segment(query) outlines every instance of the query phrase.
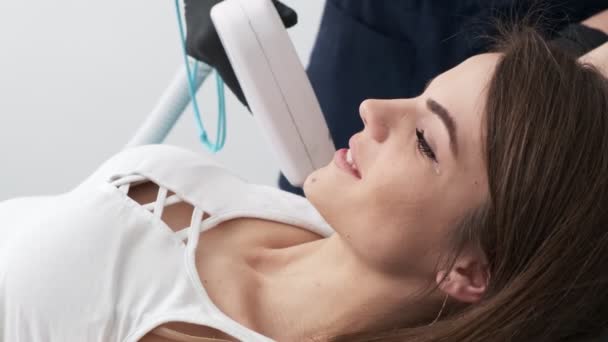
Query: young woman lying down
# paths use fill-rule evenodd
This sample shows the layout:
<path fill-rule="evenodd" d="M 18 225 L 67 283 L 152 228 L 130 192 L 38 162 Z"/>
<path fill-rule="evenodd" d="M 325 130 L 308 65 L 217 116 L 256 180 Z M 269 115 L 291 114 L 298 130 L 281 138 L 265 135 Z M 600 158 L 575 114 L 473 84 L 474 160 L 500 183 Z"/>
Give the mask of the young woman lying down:
<path fill-rule="evenodd" d="M 269 187 L 247 183 L 211 161 L 180 148 L 160 145 L 138 147 L 118 153 L 70 192 L 55 196 L 17 198 L 0 203 L 0 341 L 207 341 L 211 339 L 251 341 L 559 341 L 598 335 L 608 321 L 608 82 L 599 70 L 555 48 L 531 29 L 520 27 L 491 53 L 475 56 L 433 79 L 421 95 L 411 99 L 366 100 L 359 109 L 365 128 L 350 139 L 350 149 L 339 151 L 333 161 L 309 175 L 304 185 L 306 199 Z M 608 60 L 605 44 L 586 60 L 599 65 Z"/>

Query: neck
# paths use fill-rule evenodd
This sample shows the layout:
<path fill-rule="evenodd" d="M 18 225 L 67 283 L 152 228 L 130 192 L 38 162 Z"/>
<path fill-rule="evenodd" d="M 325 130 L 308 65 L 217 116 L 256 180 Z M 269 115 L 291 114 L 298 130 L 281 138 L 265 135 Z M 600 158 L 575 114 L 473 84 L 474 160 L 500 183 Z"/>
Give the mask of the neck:
<path fill-rule="evenodd" d="M 423 288 L 423 285 L 403 277 L 398 279 L 375 272 L 359 260 L 337 233 L 332 237 L 281 249 L 265 249 L 254 256 L 255 264 L 249 263 L 255 271 L 257 288 L 255 315 L 255 329 L 261 333 L 278 340 L 294 340 L 353 332 L 375 327 L 372 322 L 386 322 L 388 316 L 397 319 L 402 324 L 415 324 L 435 314 L 435 305 L 431 306 L 433 313 L 421 310 L 426 307 L 414 302 L 415 293 Z"/>

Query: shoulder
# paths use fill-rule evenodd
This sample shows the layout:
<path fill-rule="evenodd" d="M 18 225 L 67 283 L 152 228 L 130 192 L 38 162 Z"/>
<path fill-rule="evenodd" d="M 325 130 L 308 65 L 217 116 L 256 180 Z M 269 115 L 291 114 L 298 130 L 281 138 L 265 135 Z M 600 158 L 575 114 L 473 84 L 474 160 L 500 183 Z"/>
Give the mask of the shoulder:
<path fill-rule="evenodd" d="M 221 167 L 223 166 L 209 156 L 200 153 L 196 153 L 193 151 L 183 147 L 166 144 L 148 144 L 125 149 L 112 156 L 106 163 L 117 163 L 131 161 L 135 159 L 173 161 L 178 159 L 192 161 Z"/>
<path fill-rule="evenodd" d="M 134 170 L 144 164 L 169 165 L 206 165 L 224 169 L 221 165 L 210 157 L 203 154 L 196 153 L 185 148 L 172 145 L 162 144 L 150 144 L 127 148 L 116 153 L 105 159 L 101 163 L 82 183 L 95 183 L 109 180 L 112 176 Z"/>

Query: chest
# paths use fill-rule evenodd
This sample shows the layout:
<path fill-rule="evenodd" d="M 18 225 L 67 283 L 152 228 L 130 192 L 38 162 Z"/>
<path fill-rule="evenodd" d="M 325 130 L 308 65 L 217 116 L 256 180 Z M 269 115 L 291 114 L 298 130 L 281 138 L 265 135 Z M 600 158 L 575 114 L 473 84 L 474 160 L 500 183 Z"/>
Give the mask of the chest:
<path fill-rule="evenodd" d="M 246 257 L 257 248 L 283 248 L 319 239 L 319 236 L 309 231 L 283 223 L 253 218 L 238 218 L 223 222 L 200 234 L 196 252 L 196 266 L 201 282 L 212 301 L 226 314 L 237 321 L 247 321 L 243 307 L 248 307 L 247 298 L 248 289 Z M 164 207 L 161 219 L 173 230 L 178 231 L 190 225 L 194 207 L 186 202 L 180 202 Z M 166 328 L 195 337 L 210 337 L 233 340 L 230 336 L 211 328 L 178 322 L 171 322 L 157 328 Z M 131 187 L 128 191 L 128 196 L 142 205 L 156 201 L 160 188 L 150 181 Z M 178 341 L 166 336 L 160 336 L 151 332 L 144 336 L 140 341 L 145 342 Z M 203 220 L 211 216 L 205 212 Z M 166 196 L 172 196 L 171 191 Z"/>
<path fill-rule="evenodd" d="M 220 223 L 200 234 L 197 249 L 197 263 L 206 264 L 214 259 L 241 257 L 245 251 L 255 248 L 282 248 L 318 239 L 319 235 L 305 229 L 281 222 L 249 217 L 238 217 Z M 191 225 L 195 206 L 185 201 L 169 201 L 169 204 L 165 205 L 162 212 L 161 220 L 176 233 Z M 127 195 L 142 206 L 148 205 L 158 200 L 159 186 L 150 181 L 129 187 Z M 211 217 L 210 213 L 205 212 L 202 217 L 203 221 Z M 172 192 L 168 191 L 166 198 L 176 195 Z"/>

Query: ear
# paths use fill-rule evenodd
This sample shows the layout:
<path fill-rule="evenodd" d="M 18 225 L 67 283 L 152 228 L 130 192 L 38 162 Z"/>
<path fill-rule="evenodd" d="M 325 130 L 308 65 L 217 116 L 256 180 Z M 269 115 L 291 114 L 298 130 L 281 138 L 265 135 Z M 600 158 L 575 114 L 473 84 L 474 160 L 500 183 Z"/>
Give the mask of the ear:
<path fill-rule="evenodd" d="M 440 289 L 451 297 L 461 302 L 472 303 L 479 301 L 481 299 L 487 288 L 490 279 L 487 263 L 484 256 L 479 253 L 472 253 L 459 256 L 451 270 L 447 272 L 447 277 L 443 279 L 446 273 L 446 270 L 439 271 L 435 277 Z"/>

